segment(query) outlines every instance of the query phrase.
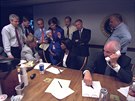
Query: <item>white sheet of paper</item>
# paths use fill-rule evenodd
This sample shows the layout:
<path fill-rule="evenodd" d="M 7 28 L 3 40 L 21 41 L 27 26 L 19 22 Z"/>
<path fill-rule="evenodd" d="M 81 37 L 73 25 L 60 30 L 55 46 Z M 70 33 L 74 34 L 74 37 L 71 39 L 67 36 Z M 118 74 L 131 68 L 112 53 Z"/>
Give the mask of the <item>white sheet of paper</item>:
<path fill-rule="evenodd" d="M 90 87 L 91 87 L 86 85 L 82 79 L 82 95 L 83 97 L 93 97 L 93 98 L 99 98 L 99 95 L 100 95 L 100 90 L 101 90 L 101 84 L 100 84 L 100 81 L 93 81 L 92 87 L 93 86 L 93 88 Z M 93 89 L 94 88 L 94 89 Z"/>
<path fill-rule="evenodd" d="M 54 78 L 50 85 L 48 87 L 45 92 L 51 93 L 55 91 L 56 89 L 56 91 L 60 89 L 61 89 L 61 87 L 62 85 L 62 89 L 63 88 L 68 88 L 70 84 L 71 80 L 67 80 Z M 57 82 L 59 81 L 61 85 L 60 87 L 59 83 Z"/>
<path fill-rule="evenodd" d="M 129 86 L 125 87 L 122 87 L 119 89 L 117 91 L 124 95 L 126 97 L 127 97 L 129 89 Z"/>
<path fill-rule="evenodd" d="M 53 74 L 60 74 L 60 71 L 63 72 L 63 70 L 60 69 L 58 70 L 57 68 L 54 67 L 50 67 L 50 68 L 46 69 L 46 71 L 53 73 Z M 60 71 L 59 71 L 60 70 Z"/>
<path fill-rule="evenodd" d="M 58 99 L 62 99 L 72 94 L 73 93 L 75 92 L 70 88 L 68 87 L 64 88 L 61 88 L 54 90 L 51 94 Z"/>
<path fill-rule="evenodd" d="M 35 69 L 39 69 L 39 65 L 42 64 L 44 64 L 44 69 L 45 69 L 52 64 L 48 63 L 39 63 L 33 68 Z"/>

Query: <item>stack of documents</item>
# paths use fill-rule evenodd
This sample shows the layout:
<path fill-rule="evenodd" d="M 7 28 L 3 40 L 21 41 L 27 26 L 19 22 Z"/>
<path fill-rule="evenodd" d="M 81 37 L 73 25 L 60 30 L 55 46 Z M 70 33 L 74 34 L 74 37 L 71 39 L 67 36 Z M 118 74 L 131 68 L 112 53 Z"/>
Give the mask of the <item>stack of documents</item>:
<path fill-rule="evenodd" d="M 47 71 L 54 74 L 61 74 L 59 73 L 63 72 L 63 70 L 53 67 L 51 67 L 45 70 Z"/>
<path fill-rule="evenodd" d="M 120 87 L 120 89 L 116 90 L 125 96 L 126 97 L 127 97 L 129 89 L 129 86 L 125 87 Z"/>
<path fill-rule="evenodd" d="M 45 92 L 50 93 L 55 97 L 58 99 L 62 99 L 68 96 L 73 93 L 75 92 L 70 88 L 69 87 L 71 81 L 69 80 L 60 79 L 54 78 L 50 85 L 48 87 Z"/>
<path fill-rule="evenodd" d="M 93 88 L 89 86 L 86 85 L 82 79 L 82 96 L 84 97 L 88 97 L 99 98 L 101 87 L 100 81 L 95 81 L 91 82 L 94 84 L 92 84 Z"/>
<path fill-rule="evenodd" d="M 51 63 L 39 63 L 33 68 L 35 69 L 39 69 L 39 65 L 42 64 L 44 64 L 44 69 L 46 69 L 49 65 L 50 67 Z"/>

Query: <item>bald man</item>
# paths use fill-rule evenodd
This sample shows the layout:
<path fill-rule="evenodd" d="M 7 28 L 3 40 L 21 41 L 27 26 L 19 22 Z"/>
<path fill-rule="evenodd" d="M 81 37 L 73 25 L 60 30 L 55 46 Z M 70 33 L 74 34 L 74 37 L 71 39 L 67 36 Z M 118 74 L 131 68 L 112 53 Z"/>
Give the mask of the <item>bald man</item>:
<path fill-rule="evenodd" d="M 131 64 L 131 58 L 130 58 L 127 56 L 123 54 L 121 54 L 115 53 L 121 49 L 120 44 L 120 43 L 114 40 L 112 41 L 113 40 L 109 41 L 105 44 L 104 48 L 104 52 L 98 56 L 99 57 L 95 60 L 94 64 L 95 65 L 91 67 L 86 69 L 83 73 L 84 75 L 84 83 L 85 81 L 86 85 L 90 85 L 92 84 L 92 80 L 91 73 L 98 73 L 100 74 L 112 76 L 117 78 L 121 81 L 126 83 L 130 83 L 132 80 L 132 75 L 133 77 L 131 70 L 132 65 Z M 111 59 L 108 61 L 104 58 L 108 57 Z"/>
<path fill-rule="evenodd" d="M 126 54 L 127 50 L 127 48 L 129 45 L 131 41 L 131 39 L 132 37 L 130 32 L 127 26 L 123 21 L 123 19 L 121 15 L 119 14 L 112 14 L 110 17 L 110 26 L 113 30 L 113 32 L 109 38 L 107 39 L 110 40 L 116 40 L 120 42 L 121 48 L 121 52 L 122 54 Z"/>

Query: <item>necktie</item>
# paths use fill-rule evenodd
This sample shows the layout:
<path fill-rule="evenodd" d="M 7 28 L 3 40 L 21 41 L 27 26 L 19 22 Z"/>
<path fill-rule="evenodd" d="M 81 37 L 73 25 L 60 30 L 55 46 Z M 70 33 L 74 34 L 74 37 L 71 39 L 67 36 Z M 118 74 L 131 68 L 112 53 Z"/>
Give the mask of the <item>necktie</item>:
<path fill-rule="evenodd" d="M 28 30 L 25 26 L 25 33 L 26 37 L 27 37 L 29 33 L 28 34 Z"/>
<path fill-rule="evenodd" d="M 15 28 L 16 37 L 18 42 L 18 43 L 20 50 L 22 47 L 20 41 L 18 34 L 17 28 Z"/>
<path fill-rule="evenodd" d="M 42 30 L 42 34 L 41 38 L 42 37 L 41 41 L 43 44 L 44 40 L 44 33 L 43 29 L 41 29 Z"/>
<path fill-rule="evenodd" d="M 67 27 L 67 36 L 69 39 L 69 27 Z"/>
<path fill-rule="evenodd" d="M 81 39 L 81 30 L 79 30 L 79 35 Z"/>

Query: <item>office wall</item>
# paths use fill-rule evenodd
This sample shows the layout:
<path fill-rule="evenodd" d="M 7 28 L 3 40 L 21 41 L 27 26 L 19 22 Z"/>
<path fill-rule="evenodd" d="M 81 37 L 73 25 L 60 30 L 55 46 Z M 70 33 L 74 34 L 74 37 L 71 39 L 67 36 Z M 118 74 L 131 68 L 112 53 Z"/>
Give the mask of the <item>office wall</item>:
<path fill-rule="evenodd" d="M 105 42 L 107 38 L 102 32 L 100 28 L 101 23 L 106 16 L 111 14 L 114 13 L 118 13 L 122 14 L 124 19 L 129 27 L 129 29 L 132 35 L 132 42 L 129 47 L 134 48 L 135 48 L 135 1 L 133 0 L 94 0 L 79 0 L 81 1 L 76 1 L 64 2 L 60 3 L 46 4 L 38 5 L 34 6 L 33 10 L 34 14 L 34 20 L 35 20 L 39 17 L 43 17 L 45 21 L 46 28 L 48 28 L 48 24 L 47 23 L 48 19 L 54 16 L 57 17 L 60 21 L 60 25 L 63 26 L 64 26 L 64 24 L 63 20 L 65 16 L 70 15 L 74 21 L 79 18 L 81 18 L 82 19 L 84 23 L 84 27 L 88 28 L 92 30 L 92 35 L 91 39 L 90 44 L 100 45 L 104 45 Z M 135 52 L 130 52 L 126 53 L 132 58 L 132 63 L 134 63 L 135 65 Z M 95 53 L 95 49 L 91 49 L 90 51 L 91 53 Z M 96 57 L 91 54 L 90 59 L 91 62 L 91 57 Z M 35 29 L 37 26 L 35 22 L 35 24 Z"/>

